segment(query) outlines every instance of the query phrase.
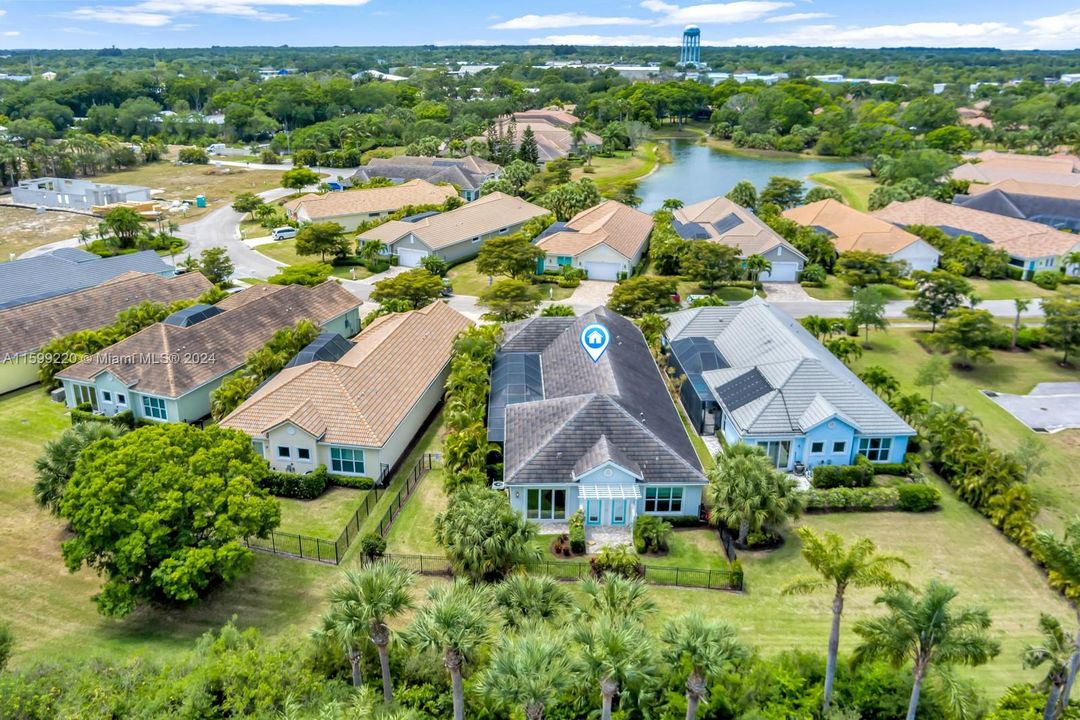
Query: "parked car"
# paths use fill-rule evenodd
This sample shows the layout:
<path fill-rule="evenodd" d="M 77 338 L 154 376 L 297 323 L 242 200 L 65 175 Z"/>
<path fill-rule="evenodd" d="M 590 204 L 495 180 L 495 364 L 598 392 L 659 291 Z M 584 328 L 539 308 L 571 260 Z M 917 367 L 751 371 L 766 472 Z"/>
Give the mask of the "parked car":
<path fill-rule="evenodd" d="M 295 238 L 297 234 L 297 229 L 286 226 L 273 229 L 271 233 L 272 238 L 277 241 Z"/>

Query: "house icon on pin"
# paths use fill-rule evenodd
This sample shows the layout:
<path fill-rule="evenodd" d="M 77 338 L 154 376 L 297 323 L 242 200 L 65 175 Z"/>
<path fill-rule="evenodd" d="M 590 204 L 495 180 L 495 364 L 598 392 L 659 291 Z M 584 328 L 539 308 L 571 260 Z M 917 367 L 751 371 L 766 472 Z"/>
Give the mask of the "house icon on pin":
<path fill-rule="evenodd" d="M 587 336 L 586 341 L 589 346 L 598 347 L 604 344 L 604 337 L 598 330 L 594 330 Z"/>

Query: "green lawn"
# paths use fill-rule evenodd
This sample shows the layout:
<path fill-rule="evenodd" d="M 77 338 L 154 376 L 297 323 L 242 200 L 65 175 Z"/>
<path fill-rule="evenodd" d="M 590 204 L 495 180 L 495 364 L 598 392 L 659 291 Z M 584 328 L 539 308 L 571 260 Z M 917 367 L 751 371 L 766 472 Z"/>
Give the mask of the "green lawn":
<path fill-rule="evenodd" d="M 680 278 L 677 284 L 677 292 L 684 299 L 690 295 L 716 295 L 725 301 L 738 302 L 749 299 L 752 295 L 752 291 L 748 288 L 721 285 L 710 292 L 706 290 L 696 281 Z M 766 293 L 762 289 L 756 294 L 760 297 L 766 297 Z"/>
<path fill-rule="evenodd" d="M 310 631 L 322 611 L 327 590 L 338 576 L 336 568 L 255 553 L 252 571 L 243 578 L 219 590 L 198 605 L 184 610 L 141 609 L 122 621 L 100 617 L 90 599 L 101 583 L 92 571 L 67 572 L 60 557 L 60 544 L 66 537 L 63 523 L 35 506 L 32 499 L 33 463 L 45 441 L 58 435 L 70 423 L 63 406 L 51 402 L 38 388 L 0 395 L 0 435 L 6 440 L 5 471 L 0 487 L 0 563 L 0 606 L 4 620 L 10 623 L 16 637 L 15 664 L 36 660 L 107 655 L 120 660 L 146 654 L 163 658 L 180 649 L 188 649 L 199 635 L 224 624 L 235 615 L 241 627 L 256 626 L 269 635 Z"/>
<path fill-rule="evenodd" d="M 387 539 L 389 553 L 412 554 L 443 555 L 444 551 L 435 541 L 433 535 L 434 517 L 446 508 L 447 498 L 443 488 L 444 476 L 442 467 L 434 467 L 424 478 L 394 523 Z"/>
<path fill-rule="evenodd" d="M 316 256 L 304 256 L 297 254 L 295 246 L 295 239 L 286 240 L 255 246 L 255 250 L 271 258 L 287 265 L 308 264 L 321 262 L 320 257 Z M 359 280 L 372 276 L 371 272 L 362 266 L 334 266 L 332 276 L 347 279 L 352 277 L 355 270 L 355 279 Z"/>
<path fill-rule="evenodd" d="M 300 534 L 332 541 L 336 541 L 342 530 L 364 499 L 368 491 L 337 487 L 331 487 L 321 496 L 313 500 L 279 499 L 281 507 L 281 522 L 279 532 Z"/>
<path fill-rule="evenodd" d="M 1012 393 L 1026 393 L 1039 382 L 1080 380 L 1080 371 L 1059 367 L 1060 354 L 1049 349 L 1027 352 L 993 351 L 993 363 L 968 371 L 953 370 L 950 379 L 935 390 L 935 400 L 963 405 L 977 416 L 996 445 L 1007 451 L 1014 449 L 1022 437 L 1031 434 L 1030 430 L 982 394 L 980 390 L 987 389 Z M 1080 430 L 1067 430 L 1050 435 L 1036 435 L 1046 448 L 1047 470 L 1030 483 L 1035 495 L 1045 507 L 1040 520 L 1056 527 L 1064 519 L 1080 512 L 1080 478 L 1075 470 L 1080 454 Z M 914 341 L 920 331 L 909 328 L 893 328 L 886 332 L 871 332 L 871 348 L 855 366 L 857 371 L 868 365 L 882 365 L 900 380 L 905 392 L 917 389 L 926 395 L 928 388 L 916 388 L 913 383 L 918 368 L 930 355 Z"/>
<path fill-rule="evenodd" d="M 805 291 L 813 298 L 819 300 L 850 300 L 852 296 L 852 288 L 846 281 L 829 274 L 827 284 L 823 288 L 804 287 Z M 911 293 L 893 285 L 885 284 L 873 285 L 884 297 L 888 301 L 911 299 Z"/>
<path fill-rule="evenodd" d="M 475 259 L 451 267 L 447 276 L 451 283 L 454 294 L 459 295 L 477 297 L 487 289 L 490 285 L 488 276 L 477 271 Z M 541 293 L 544 300 L 553 300 L 558 301 L 568 299 L 573 293 L 574 289 L 561 287 L 554 283 L 542 283 L 535 286 Z M 495 277 L 490 282 L 497 282 L 503 278 Z"/>
<path fill-rule="evenodd" d="M 615 152 L 613 157 L 594 157 L 591 166 L 591 172 L 586 172 L 584 167 L 572 170 L 572 178 L 576 180 L 585 177 L 592 179 L 602 193 L 613 190 L 629 183 L 633 183 L 650 174 L 661 164 L 670 161 L 666 144 L 648 141 L 640 143 L 633 151 Z"/>
<path fill-rule="evenodd" d="M 1045 290 L 1032 282 L 1026 281 L 1006 279 L 990 280 L 979 278 L 967 278 L 968 282 L 973 286 L 976 295 L 982 300 L 1021 299 L 1031 298 L 1054 297 L 1057 293 L 1050 290 Z"/>
<path fill-rule="evenodd" d="M 689 569 L 704 569 L 727 570 L 729 565 L 716 531 L 710 528 L 682 528 L 673 531 L 669 544 L 669 550 L 666 554 L 640 555 L 640 561 L 646 565 L 660 567 L 675 567 Z M 588 562 L 588 556 L 578 556 L 571 558 L 557 556 L 550 552 L 550 546 L 557 535 L 541 535 L 533 540 L 533 546 L 542 551 L 542 559 L 554 562 Z"/>
<path fill-rule="evenodd" d="M 878 184 L 871 176 L 867 169 L 851 169 L 818 173 L 810 175 L 809 179 L 819 184 L 834 188 L 839 191 L 846 204 L 860 211 L 867 211 L 869 195 Z"/>

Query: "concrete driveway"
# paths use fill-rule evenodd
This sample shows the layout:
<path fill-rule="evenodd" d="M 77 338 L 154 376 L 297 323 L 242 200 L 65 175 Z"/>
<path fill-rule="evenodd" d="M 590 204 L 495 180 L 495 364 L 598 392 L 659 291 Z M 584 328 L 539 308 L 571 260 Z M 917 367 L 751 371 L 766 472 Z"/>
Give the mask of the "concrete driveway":
<path fill-rule="evenodd" d="M 1080 428 L 1080 383 L 1072 382 L 1046 382 L 1037 384 L 1028 395 L 1016 395 L 985 390 L 981 391 L 994 402 L 1035 432 L 1053 433 L 1065 429 Z"/>
<path fill-rule="evenodd" d="M 597 307 L 606 305 L 615 286 L 613 282 L 583 280 L 568 299 L 557 304 L 565 304 L 571 306 L 578 316 Z"/>
<path fill-rule="evenodd" d="M 811 297 L 799 283 L 774 283 L 766 282 L 761 284 L 770 302 L 804 302 L 813 303 L 818 301 Z"/>

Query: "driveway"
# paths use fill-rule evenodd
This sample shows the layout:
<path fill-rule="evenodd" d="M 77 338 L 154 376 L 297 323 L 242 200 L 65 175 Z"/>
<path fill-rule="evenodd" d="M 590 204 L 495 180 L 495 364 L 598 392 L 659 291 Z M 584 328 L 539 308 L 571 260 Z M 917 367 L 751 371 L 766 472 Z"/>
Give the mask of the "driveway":
<path fill-rule="evenodd" d="M 766 282 L 761 284 L 767 295 L 768 301 L 776 303 L 781 302 L 799 302 L 814 303 L 818 301 L 811 297 L 799 283 L 774 283 Z"/>
<path fill-rule="evenodd" d="M 606 305 L 616 283 L 594 280 L 583 280 L 568 299 L 554 304 L 566 304 L 573 308 L 577 315 L 581 315 L 597 307 Z"/>
<path fill-rule="evenodd" d="M 1037 384 L 1028 395 L 1016 395 L 985 390 L 981 391 L 993 401 L 1035 432 L 1054 433 L 1062 430 L 1080 427 L 1080 383 L 1072 382 L 1046 382 Z"/>

